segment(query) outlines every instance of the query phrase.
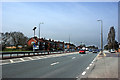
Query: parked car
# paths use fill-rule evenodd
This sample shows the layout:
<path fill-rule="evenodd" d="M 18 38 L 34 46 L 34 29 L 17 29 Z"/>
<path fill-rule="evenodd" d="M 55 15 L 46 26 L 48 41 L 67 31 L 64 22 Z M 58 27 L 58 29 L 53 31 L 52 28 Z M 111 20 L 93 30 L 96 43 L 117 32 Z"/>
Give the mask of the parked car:
<path fill-rule="evenodd" d="M 115 53 L 115 50 L 114 49 L 110 49 L 111 54 L 112 53 Z"/>
<path fill-rule="evenodd" d="M 97 50 L 93 50 L 93 53 L 97 53 L 98 51 Z"/>
<path fill-rule="evenodd" d="M 86 54 L 86 51 L 84 50 L 80 50 L 79 53 L 82 54 Z"/>
<path fill-rule="evenodd" d="M 92 49 L 89 49 L 89 52 L 92 52 Z"/>

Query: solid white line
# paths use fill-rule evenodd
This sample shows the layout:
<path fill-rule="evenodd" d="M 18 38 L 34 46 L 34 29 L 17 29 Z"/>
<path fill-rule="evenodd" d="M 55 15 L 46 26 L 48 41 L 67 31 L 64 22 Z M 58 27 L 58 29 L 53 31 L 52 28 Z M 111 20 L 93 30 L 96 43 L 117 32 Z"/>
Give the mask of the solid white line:
<path fill-rule="evenodd" d="M 12 60 L 9 61 L 12 63 L 14 63 L 14 61 Z"/>
<path fill-rule="evenodd" d="M 22 58 L 20 58 L 21 61 L 26 61 Z"/>
<path fill-rule="evenodd" d="M 89 68 L 90 67 L 85 68 L 88 70 Z"/>
<path fill-rule="evenodd" d="M 82 74 L 83 75 L 87 74 L 86 73 L 85 70 Z"/>
<path fill-rule="evenodd" d="M 27 57 L 31 60 L 35 60 L 30 57 Z"/>
<path fill-rule="evenodd" d="M 72 59 L 75 59 L 77 57 L 72 57 Z"/>
<path fill-rule="evenodd" d="M 56 63 L 52 63 L 51 66 L 58 64 L 60 63 L 58 62 L 54 62 Z"/>

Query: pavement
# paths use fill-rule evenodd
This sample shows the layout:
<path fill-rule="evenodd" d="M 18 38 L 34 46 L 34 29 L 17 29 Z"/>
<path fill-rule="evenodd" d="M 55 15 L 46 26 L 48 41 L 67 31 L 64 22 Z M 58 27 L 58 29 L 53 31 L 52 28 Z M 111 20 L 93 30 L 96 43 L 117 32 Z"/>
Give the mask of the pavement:
<path fill-rule="evenodd" d="M 94 62 L 92 67 L 88 70 L 86 75 L 81 77 L 84 79 L 82 80 L 98 80 L 96 79 L 103 80 L 115 80 L 113 79 L 118 80 L 119 77 L 118 72 L 119 74 L 118 62 L 120 58 L 119 55 L 120 57 L 120 53 L 112 53 L 106 52 L 105 54 L 107 55 L 104 57 L 99 57 L 101 56 L 96 57 L 96 60 Z"/>
<path fill-rule="evenodd" d="M 23 60 L 21 59 L 23 61 L 19 62 L 16 60 L 18 62 L 15 62 L 15 60 L 13 60 L 9 63 L 0 65 L 2 66 L 2 78 L 78 78 L 80 74 L 85 75 L 84 70 L 85 72 L 85 70 L 91 63 L 95 58 L 98 55 L 96 54 L 91 53 L 83 54 L 79 54 L 78 52 L 76 53 L 72 53 L 68 55 L 65 55 L 53 57 L 45 58 L 35 59 L 32 57 L 28 58 L 31 60 L 26 61 L 23 57 Z"/>

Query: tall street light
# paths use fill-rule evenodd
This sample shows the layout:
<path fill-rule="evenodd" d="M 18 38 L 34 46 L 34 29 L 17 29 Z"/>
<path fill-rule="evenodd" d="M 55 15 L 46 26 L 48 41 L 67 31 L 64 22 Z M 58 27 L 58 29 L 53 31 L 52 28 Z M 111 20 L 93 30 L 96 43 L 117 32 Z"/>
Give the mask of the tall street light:
<path fill-rule="evenodd" d="M 35 36 L 35 29 L 37 28 L 36 25 L 33 29 L 34 33 L 34 38 Z"/>
<path fill-rule="evenodd" d="M 103 21 L 101 20 L 96 20 L 101 22 L 101 54 L 103 54 Z"/>
<path fill-rule="evenodd" d="M 41 22 L 39 24 L 39 40 L 40 38 L 40 24 L 44 24 L 45 23 Z"/>

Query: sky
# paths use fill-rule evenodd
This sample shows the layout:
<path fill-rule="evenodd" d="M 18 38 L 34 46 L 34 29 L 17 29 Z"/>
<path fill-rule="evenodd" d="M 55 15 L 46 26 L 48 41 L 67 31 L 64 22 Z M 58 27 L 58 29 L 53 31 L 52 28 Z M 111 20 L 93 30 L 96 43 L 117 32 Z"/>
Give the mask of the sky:
<path fill-rule="evenodd" d="M 3 2 L 2 5 L 2 32 L 9 32 L 18 31 L 24 33 L 24 35 L 30 37 L 28 38 L 33 37 L 33 30 L 32 30 L 34 26 L 37 26 L 36 32 L 36 36 L 38 36 L 39 27 L 39 23 L 41 22 L 45 23 L 40 25 L 40 29 L 41 37 L 47 38 L 48 39 L 50 38 L 55 40 L 59 40 L 67 42 L 69 41 L 69 35 L 70 37 L 70 42 L 75 44 L 76 45 L 80 45 L 81 42 L 87 45 L 93 45 L 100 46 L 100 37 L 101 23 L 97 21 L 99 19 L 103 21 L 103 26 L 104 44 L 107 44 L 107 37 L 109 30 L 111 26 L 115 26 L 114 27 L 116 31 L 116 39 L 117 41 L 118 19 L 118 3 L 116 2 Z"/>

